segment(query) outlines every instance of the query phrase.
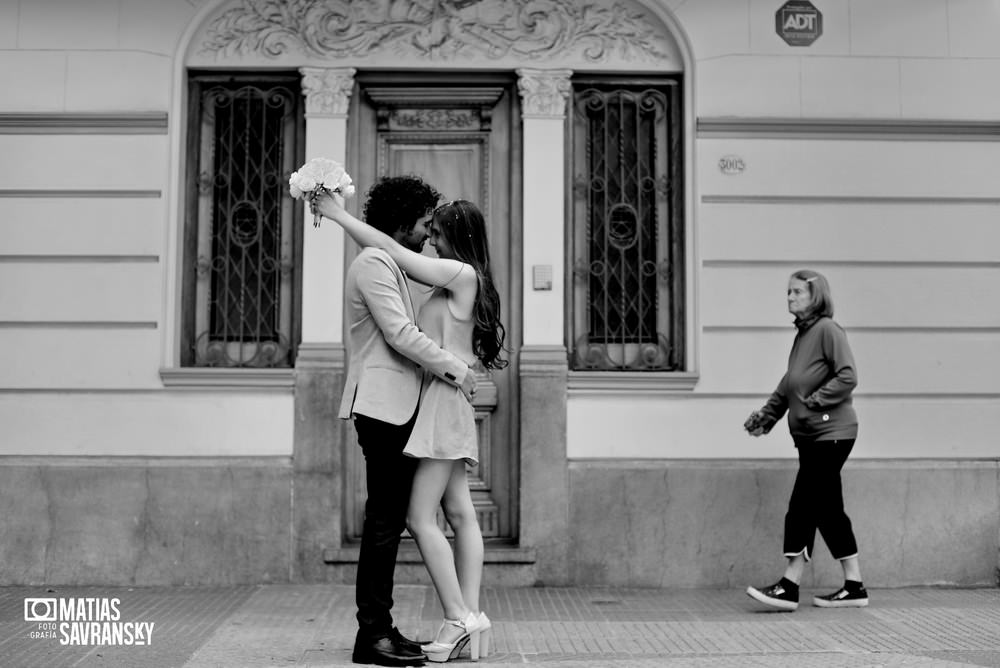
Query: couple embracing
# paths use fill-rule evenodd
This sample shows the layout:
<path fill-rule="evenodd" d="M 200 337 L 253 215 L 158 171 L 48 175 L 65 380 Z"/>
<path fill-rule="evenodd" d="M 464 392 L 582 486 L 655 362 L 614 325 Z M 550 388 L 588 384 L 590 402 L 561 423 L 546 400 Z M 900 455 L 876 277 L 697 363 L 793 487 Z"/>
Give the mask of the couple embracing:
<path fill-rule="evenodd" d="M 384 177 L 369 190 L 362 222 L 347 212 L 339 195 L 323 194 L 313 200 L 313 210 L 340 225 L 363 249 L 349 267 L 344 287 L 349 332 L 347 377 L 340 413 L 342 419 L 352 418 L 365 459 L 368 492 L 356 584 L 359 629 L 353 653 L 354 663 L 385 665 L 421 665 L 426 660 L 444 662 L 457 657 L 468 644 L 474 661 L 487 654 L 491 623 L 478 604 L 485 549 L 467 481 L 466 464 L 478 463 L 478 446 L 472 399 L 476 391 L 475 362 L 488 369 L 507 366 L 501 355 L 505 336 L 497 291 L 492 279 L 484 216 L 474 204 L 460 199 L 437 206 L 442 195 L 416 176 Z M 391 613 L 394 571 L 401 534 L 407 528 L 415 539 L 442 606 L 445 617 L 433 641 L 421 644 L 405 638 L 393 624 Z M 415 318 L 407 278 L 427 287 L 430 297 Z M 435 519 L 440 506 L 455 535 L 454 551 Z M 438 255 L 437 259 L 420 254 L 428 237 Z"/>

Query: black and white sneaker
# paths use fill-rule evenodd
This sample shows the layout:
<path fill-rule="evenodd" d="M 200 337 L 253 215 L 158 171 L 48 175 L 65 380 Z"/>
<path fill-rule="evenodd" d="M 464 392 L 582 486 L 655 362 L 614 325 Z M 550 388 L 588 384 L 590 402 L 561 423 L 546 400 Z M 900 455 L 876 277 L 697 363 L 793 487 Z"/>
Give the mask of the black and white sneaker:
<path fill-rule="evenodd" d="M 779 582 L 763 589 L 758 589 L 752 586 L 748 587 L 746 592 L 749 596 L 762 603 L 782 610 L 793 611 L 797 609 L 798 605 L 798 590 L 793 591 L 787 587 L 783 582 Z"/>
<path fill-rule="evenodd" d="M 869 605 L 869 600 L 867 592 L 863 587 L 855 591 L 851 591 L 843 587 L 832 594 L 821 596 L 814 596 L 813 601 L 814 606 L 827 608 L 848 607 L 865 607 Z"/>

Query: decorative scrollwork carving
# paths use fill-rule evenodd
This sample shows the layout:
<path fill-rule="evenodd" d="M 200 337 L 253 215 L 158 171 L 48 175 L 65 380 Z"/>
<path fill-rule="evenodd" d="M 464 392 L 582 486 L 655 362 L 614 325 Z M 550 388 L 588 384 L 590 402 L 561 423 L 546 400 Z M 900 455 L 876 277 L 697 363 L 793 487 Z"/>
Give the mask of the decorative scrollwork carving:
<path fill-rule="evenodd" d="M 355 68 L 349 68 L 333 69 L 304 67 L 299 69 L 302 75 L 302 85 L 306 100 L 306 112 L 312 114 L 342 115 L 347 113 L 354 82 Z"/>
<path fill-rule="evenodd" d="M 465 109 L 399 109 L 391 111 L 389 121 L 390 127 L 411 130 L 480 130 L 479 114 L 473 110 Z"/>
<path fill-rule="evenodd" d="M 669 49 L 646 16 L 629 3 L 567 0 L 429 0 L 420 3 L 409 0 L 367 1 L 355 0 L 241 0 L 211 23 L 201 51 L 218 55 L 259 54 L 273 58 L 297 48 L 312 56 L 341 58 L 362 57 L 379 52 L 443 60 L 459 60 L 474 55 L 494 59 L 511 56 L 527 60 L 546 61 L 557 55 L 578 55 L 590 62 L 606 61 L 613 53 L 626 59 L 667 60 Z"/>
<path fill-rule="evenodd" d="M 524 115 L 537 116 L 564 117 L 567 100 L 571 91 L 571 70 L 545 70 L 521 68 L 517 70 L 518 77 L 518 88 L 523 100 L 523 111 Z"/>

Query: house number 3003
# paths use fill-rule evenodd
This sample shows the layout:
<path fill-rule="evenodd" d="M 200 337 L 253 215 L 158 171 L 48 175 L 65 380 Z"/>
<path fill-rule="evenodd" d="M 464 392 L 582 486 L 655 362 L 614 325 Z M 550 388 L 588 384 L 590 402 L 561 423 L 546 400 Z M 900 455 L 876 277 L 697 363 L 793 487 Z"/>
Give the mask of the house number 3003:
<path fill-rule="evenodd" d="M 723 174 L 731 174 L 729 175 L 739 174 L 743 172 L 745 168 L 745 163 L 741 157 L 731 155 L 720 158 L 719 163 L 718 162 L 720 170 Z"/>

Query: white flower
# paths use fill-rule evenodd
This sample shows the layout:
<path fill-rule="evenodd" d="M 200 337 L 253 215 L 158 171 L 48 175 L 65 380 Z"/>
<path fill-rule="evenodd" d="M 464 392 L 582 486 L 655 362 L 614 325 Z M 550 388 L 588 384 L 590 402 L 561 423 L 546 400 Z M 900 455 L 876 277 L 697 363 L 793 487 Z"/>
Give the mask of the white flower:
<path fill-rule="evenodd" d="M 314 190 L 321 187 L 334 192 L 338 192 L 345 197 L 352 197 L 355 193 L 355 188 L 352 180 L 341 164 L 333 160 L 325 158 L 312 158 L 297 171 L 292 173 L 289 180 L 289 191 L 291 196 L 296 199 L 303 199 L 311 195 Z"/>
<path fill-rule="evenodd" d="M 293 187 L 303 193 L 309 192 L 315 189 L 317 185 L 316 179 L 306 173 L 304 168 L 302 170 L 293 173 L 290 178 L 290 188 Z"/>

